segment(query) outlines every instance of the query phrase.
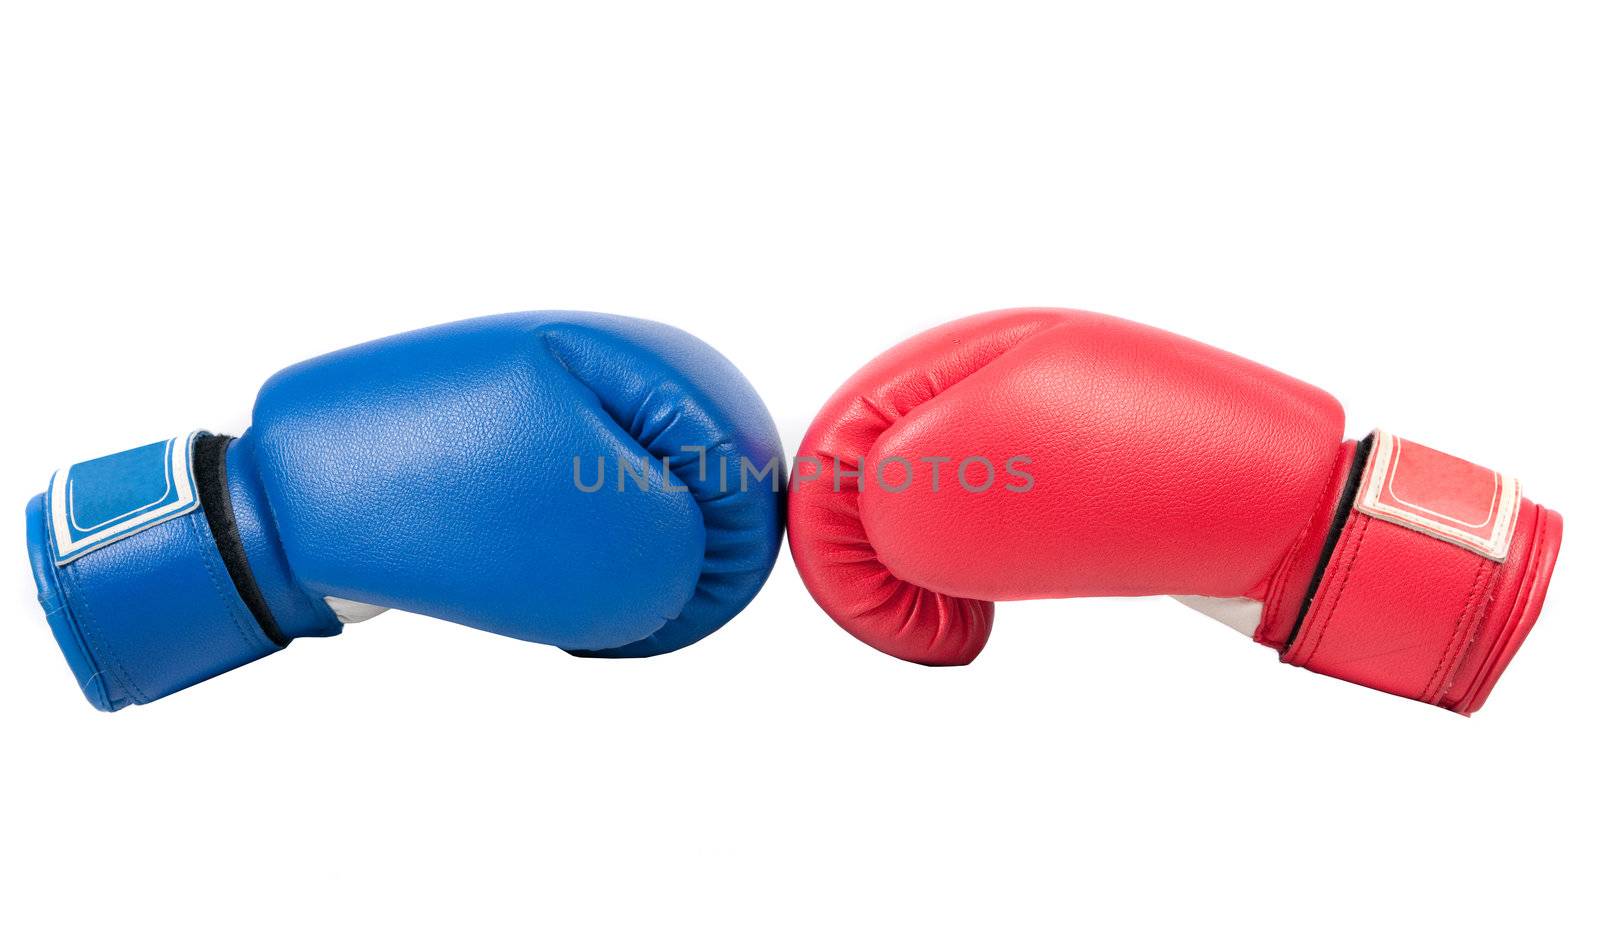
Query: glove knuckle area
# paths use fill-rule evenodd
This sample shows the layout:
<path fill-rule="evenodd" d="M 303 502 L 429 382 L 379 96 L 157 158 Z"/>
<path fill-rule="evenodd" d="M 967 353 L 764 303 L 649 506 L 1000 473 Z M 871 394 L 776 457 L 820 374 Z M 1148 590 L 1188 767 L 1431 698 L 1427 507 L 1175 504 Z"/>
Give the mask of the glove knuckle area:
<path fill-rule="evenodd" d="M 964 664 L 976 657 L 988 639 L 993 620 L 993 602 L 950 595 L 897 575 L 883 562 L 874 533 L 870 537 L 862 511 L 864 492 L 877 483 L 868 459 L 880 437 L 911 413 L 920 410 L 1030 337 L 1060 322 L 1061 310 L 1016 309 L 998 311 L 953 322 L 921 334 L 884 353 L 848 380 L 823 408 L 803 440 L 789 497 L 790 546 L 806 586 L 828 615 L 858 639 L 895 656 L 925 664 Z"/>
<path fill-rule="evenodd" d="M 601 412 L 661 471 L 665 485 L 682 487 L 700 516 L 704 538 L 691 594 L 677 614 L 651 635 L 631 643 L 572 649 L 592 656 L 633 657 L 669 652 L 700 640 L 730 620 L 751 601 L 772 570 L 782 539 L 782 501 L 786 466 L 776 426 L 754 388 L 729 361 L 704 342 L 680 330 L 654 322 L 590 314 L 582 319 L 550 324 L 541 333 L 550 356 L 592 395 Z"/>
<path fill-rule="evenodd" d="M 1305 522 L 1303 505 L 1315 500 L 1339 451 L 1344 419 L 1340 405 L 1324 392 L 1222 351 L 1136 323 L 1091 313 L 1063 313 L 1058 324 L 1023 341 L 996 360 L 903 416 L 876 438 L 866 462 L 874 472 L 894 461 L 915 466 L 916 475 L 900 484 L 865 483 L 860 501 L 864 526 L 884 563 L 899 576 L 943 592 L 992 600 L 1182 593 L 1223 596 L 1249 595 L 1267 580 Z M 920 464 L 941 459 L 943 477 Z M 951 561 L 951 544 L 965 545 L 959 562 Z"/>
<path fill-rule="evenodd" d="M 672 631 L 676 648 L 714 630 L 748 601 L 770 570 L 780 532 L 775 492 L 719 500 L 668 475 L 660 450 L 687 438 L 712 448 L 781 454 L 776 432 L 753 390 L 713 350 L 677 330 L 619 317 L 566 312 L 509 314 L 424 330 L 325 357 L 282 373 L 263 390 L 251 435 L 259 451 L 268 495 L 294 571 L 304 582 L 345 598 L 405 609 L 567 649 L 618 648 Z"/>

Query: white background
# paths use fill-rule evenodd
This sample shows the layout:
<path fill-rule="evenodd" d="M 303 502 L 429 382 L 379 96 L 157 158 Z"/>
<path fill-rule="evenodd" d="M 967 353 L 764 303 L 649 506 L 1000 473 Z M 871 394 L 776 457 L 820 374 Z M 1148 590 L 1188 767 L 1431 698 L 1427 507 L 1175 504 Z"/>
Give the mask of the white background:
<path fill-rule="evenodd" d="M 1572 933 L 1596 928 L 1595 577 L 1597 225 L 1597 28 L 1582 4 L 759 4 L 559 2 L 483 8 L 470 4 L 8 4 L 0 21 L 0 403 L 6 443 L 0 490 L 13 524 L 0 559 L 0 930 L 10 934 L 497 933 L 575 934 Z M 684 653 L 640 662 L 593 661 L 395 612 L 143 707 L 102 715 L 82 701 L 33 601 L 21 511 L 56 466 L 199 428 L 242 431 L 256 386 L 279 366 L 368 338 L 469 315 L 530 308 L 586 308 L 657 318 L 700 334 L 743 367 L 775 413 L 791 453 L 815 409 L 852 371 L 888 345 L 943 319 L 1018 304 L 1073 305 L 1137 318 L 1234 350 L 1331 390 L 1346 403 L 1352 436 L 1378 425 L 1525 478 L 1530 496 L 1565 513 L 1568 538 L 1541 623 L 1481 714 L 1471 720 L 1279 665 L 1271 653 L 1165 598 L 1003 606 L 989 650 L 968 669 L 928 670 L 883 657 L 844 635 L 809 601 L 785 552 L 765 592 L 727 629 Z"/>

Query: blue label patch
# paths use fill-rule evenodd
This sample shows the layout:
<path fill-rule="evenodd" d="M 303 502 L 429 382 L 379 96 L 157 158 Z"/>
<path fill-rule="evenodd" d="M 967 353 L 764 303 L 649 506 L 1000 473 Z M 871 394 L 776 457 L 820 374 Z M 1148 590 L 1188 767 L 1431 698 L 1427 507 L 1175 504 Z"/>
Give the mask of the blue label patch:
<path fill-rule="evenodd" d="M 57 472 L 51 479 L 48 510 L 59 566 L 102 546 L 193 510 L 199 505 L 192 469 L 192 450 L 196 433 L 77 464 Z"/>

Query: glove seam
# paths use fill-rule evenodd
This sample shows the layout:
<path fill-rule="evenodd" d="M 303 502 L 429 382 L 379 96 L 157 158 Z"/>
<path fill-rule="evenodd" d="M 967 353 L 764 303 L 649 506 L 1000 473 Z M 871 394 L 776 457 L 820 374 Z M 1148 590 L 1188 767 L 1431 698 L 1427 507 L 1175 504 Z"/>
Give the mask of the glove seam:
<path fill-rule="evenodd" d="M 195 453 L 195 475 L 206 526 L 203 532 L 197 524 L 194 532 L 202 545 L 209 543 L 213 550 L 201 548 L 214 582 L 216 578 L 210 562 L 220 560 L 237 599 L 249 614 L 256 628 L 275 650 L 286 646 L 288 642 L 256 580 L 239 530 L 230 491 L 227 470 L 227 451 L 236 440 L 226 436 L 207 436 L 197 441 Z M 224 602 L 230 605 L 230 613 L 237 616 L 225 594 Z M 255 645 L 256 639 L 252 636 L 248 642 Z"/>
<path fill-rule="evenodd" d="M 204 549 L 206 535 L 210 528 L 202 528 L 199 519 L 191 515 L 190 520 L 196 538 L 200 540 L 202 547 L 201 551 L 202 563 L 217 595 L 232 622 L 247 645 L 259 647 L 266 636 L 259 628 L 251 629 L 239 614 L 237 588 L 232 589 L 233 595 L 229 596 L 229 590 L 233 585 L 230 578 L 224 586 L 224 579 L 219 577 L 215 562 L 221 558 L 214 550 L 210 551 Z M 276 651 L 280 646 L 273 645 L 270 651 Z"/>
<path fill-rule="evenodd" d="M 1352 539 L 1349 547 L 1336 558 L 1339 580 L 1327 606 L 1320 610 L 1311 624 L 1313 634 L 1308 637 L 1312 642 L 1299 662 L 1300 666 L 1309 667 L 1314 659 L 1327 631 L 1327 625 L 1336 613 L 1360 556 L 1360 547 L 1371 523 L 1364 515 L 1354 519 L 1359 526 Z"/>
<path fill-rule="evenodd" d="M 305 589 L 280 535 L 281 529 L 271 493 L 260 477 L 258 458 L 252 450 L 251 465 L 256 470 L 250 482 L 254 486 L 258 496 L 254 501 L 257 511 L 265 522 L 269 522 L 273 536 L 267 538 L 267 548 L 282 567 L 287 579 L 294 588 L 309 599 L 309 606 L 331 631 L 325 634 L 337 635 L 344 626 L 327 604 L 325 597 Z M 228 475 L 229 465 L 225 454 L 222 464 L 224 479 L 224 489 L 228 491 L 231 505 L 231 480 Z M 292 636 L 283 632 L 279 625 L 279 632 L 283 641 L 277 646 L 280 650 L 296 637 L 302 637 L 301 633 Z M 248 446 L 248 430 L 229 445 Z"/>
<path fill-rule="evenodd" d="M 122 690 L 137 704 L 145 704 L 151 699 L 131 677 L 127 669 L 120 659 L 105 646 L 99 630 L 95 623 L 96 617 L 80 583 L 76 582 L 79 573 L 70 565 L 60 569 L 65 603 L 73 613 L 96 664 L 103 662 L 107 666 L 96 671 L 97 675 L 110 670 L 122 684 Z"/>
<path fill-rule="evenodd" d="M 1463 607 L 1452 630 L 1452 637 L 1435 668 L 1422 699 L 1432 704 L 1438 704 L 1453 682 L 1455 672 L 1464 659 L 1465 653 L 1475 638 L 1476 625 L 1486 605 L 1483 601 L 1495 570 L 1495 563 L 1486 559 L 1480 561 L 1477 575 L 1467 593 Z"/>
<path fill-rule="evenodd" d="M 1353 508 L 1360 481 L 1364 475 L 1374 436 L 1369 435 L 1356 445 L 1338 504 L 1334 507 L 1331 523 L 1317 564 L 1302 600 L 1301 610 L 1285 637 L 1282 654 L 1286 658 L 1300 640 L 1302 631 L 1310 625 L 1317 601 L 1327 576 L 1334 567 L 1336 559 L 1348 555 L 1341 551 L 1350 529 L 1362 516 Z"/>
<path fill-rule="evenodd" d="M 1525 635 L 1532 625 L 1521 625 L 1536 592 L 1539 575 L 1537 560 L 1549 546 L 1552 511 L 1534 504 L 1537 514 L 1528 556 L 1528 564 L 1516 587 L 1511 607 L 1501 628 L 1494 636 L 1477 635 L 1475 640 L 1488 640 L 1493 643 L 1476 672 L 1469 677 L 1465 690 L 1451 707 L 1457 713 L 1470 714 L 1473 700 L 1481 701 L 1484 685 L 1494 671 L 1497 662 L 1504 659 L 1506 645 L 1515 641 L 1519 631 Z M 1460 677 L 1459 670 L 1450 683 L 1441 693 L 1441 706 Z"/>
<path fill-rule="evenodd" d="M 1277 566 L 1269 587 L 1266 610 L 1253 638 L 1258 641 L 1262 641 L 1262 634 L 1269 624 L 1277 621 L 1286 593 L 1288 572 L 1295 559 L 1300 553 L 1323 506 L 1330 498 L 1338 481 L 1338 470 L 1343 463 L 1342 448 L 1336 448 L 1332 462 L 1321 490 L 1321 500 L 1314 505 L 1299 533 Z"/>

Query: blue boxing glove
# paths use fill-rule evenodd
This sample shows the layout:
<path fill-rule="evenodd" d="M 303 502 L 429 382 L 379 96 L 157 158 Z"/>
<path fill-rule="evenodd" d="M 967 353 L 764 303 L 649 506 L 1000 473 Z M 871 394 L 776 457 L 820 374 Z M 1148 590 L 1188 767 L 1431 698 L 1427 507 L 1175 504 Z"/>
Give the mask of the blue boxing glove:
<path fill-rule="evenodd" d="M 781 539 L 783 456 L 775 424 L 747 380 L 713 349 L 682 331 L 652 322 L 589 313 L 539 312 L 486 317 L 405 334 L 306 361 L 274 376 L 259 393 L 251 428 L 237 439 L 202 432 L 64 468 L 27 508 L 28 544 L 39 596 L 57 640 L 90 702 L 104 711 L 145 703 L 276 651 L 296 637 L 336 635 L 346 623 L 395 607 L 590 656 L 633 657 L 672 651 L 703 638 L 741 611 L 772 569 Z"/>

